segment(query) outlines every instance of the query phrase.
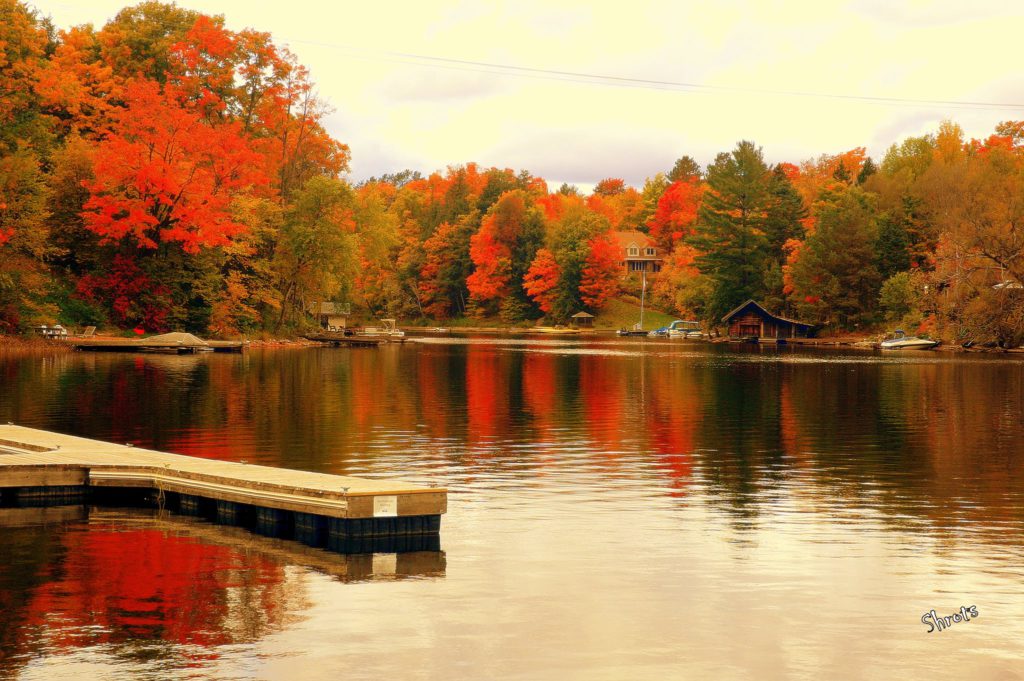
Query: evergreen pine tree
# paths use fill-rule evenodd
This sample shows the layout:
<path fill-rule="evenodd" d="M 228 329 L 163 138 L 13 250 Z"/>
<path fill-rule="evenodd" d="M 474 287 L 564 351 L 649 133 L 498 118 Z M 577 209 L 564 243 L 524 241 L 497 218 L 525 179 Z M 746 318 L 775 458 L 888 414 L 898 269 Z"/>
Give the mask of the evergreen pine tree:
<path fill-rule="evenodd" d="M 878 169 L 876 165 L 872 159 L 869 156 L 865 161 L 857 177 L 857 184 L 863 184 L 868 178 L 876 173 Z"/>
<path fill-rule="evenodd" d="M 885 214 L 880 221 L 878 237 L 875 243 L 876 267 L 883 278 L 887 279 L 897 273 L 910 269 L 909 237 L 906 227 L 906 221 L 902 215 Z"/>
<path fill-rule="evenodd" d="M 770 200 L 767 210 L 764 230 L 768 243 L 768 256 L 780 262 L 784 260 L 783 246 L 789 239 L 803 239 L 807 233 L 802 222 L 808 214 L 801 197 L 781 167 L 777 165 L 771 173 L 768 182 L 768 191 Z"/>
<path fill-rule="evenodd" d="M 741 141 L 732 153 L 720 153 L 708 168 L 707 179 L 709 190 L 705 193 L 694 235 L 687 241 L 701 252 L 695 261 L 701 272 L 712 278 L 713 292 L 707 312 L 710 319 L 717 319 L 745 300 L 759 297 L 763 293 L 765 264 L 769 244 L 765 234 L 765 222 L 771 196 L 768 191 L 769 170 L 763 160 L 761 149 L 749 141 Z"/>

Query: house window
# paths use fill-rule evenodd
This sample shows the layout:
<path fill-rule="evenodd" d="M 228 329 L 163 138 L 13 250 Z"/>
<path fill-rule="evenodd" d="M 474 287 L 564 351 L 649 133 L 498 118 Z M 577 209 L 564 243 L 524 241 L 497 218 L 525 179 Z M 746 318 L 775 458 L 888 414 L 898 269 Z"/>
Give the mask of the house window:
<path fill-rule="evenodd" d="M 639 248 L 635 246 L 630 246 L 627 251 L 629 256 L 633 257 L 637 257 L 639 254 Z"/>
<path fill-rule="evenodd" d="M 655 249 L 651 247 L 647 247 L 645 250 L 645 255 L 653 257 L 655 254 Z"/>

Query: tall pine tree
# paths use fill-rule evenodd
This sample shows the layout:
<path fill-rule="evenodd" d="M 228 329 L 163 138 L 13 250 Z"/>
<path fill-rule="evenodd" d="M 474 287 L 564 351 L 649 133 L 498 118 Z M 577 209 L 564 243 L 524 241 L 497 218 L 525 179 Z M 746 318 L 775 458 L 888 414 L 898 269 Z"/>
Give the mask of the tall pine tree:
<path fill-rule="evenodd" d="M 731 153 L 720 153 L 708 168 L 707 177 L 708 188 L 699 212 L 695 233 L 688 242 L 701 252 L 696 261 L 700 271 L 712 278 L 713 292 L 707 312 L 710 319 L 716 319 L 747 299 L 760 297 L 764 289 L 765 264 L 768 252 L 768 239 L 765 233 L 767 213 L 772 200 L 768 189 L 769 173 L 760 148 L 750 141 L 741 141 Z"/>

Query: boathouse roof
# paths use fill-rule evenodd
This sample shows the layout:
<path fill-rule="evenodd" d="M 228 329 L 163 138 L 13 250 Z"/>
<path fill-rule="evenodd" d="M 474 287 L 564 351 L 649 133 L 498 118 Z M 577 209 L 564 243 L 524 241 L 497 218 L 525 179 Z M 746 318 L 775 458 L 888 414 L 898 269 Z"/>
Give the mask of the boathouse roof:
<path fill-rule="evenodd" d="M 767 310 L 761 305 L 752 299 L 750 299 L 738 306 L 723 317 L 722 321 L 726 323 L 731 319 L 752 306 L 758 312 L 766 317 L 776 320 L 808 328 L 814 328 L 815 324 L 787 318 L 772 313 Z"/>

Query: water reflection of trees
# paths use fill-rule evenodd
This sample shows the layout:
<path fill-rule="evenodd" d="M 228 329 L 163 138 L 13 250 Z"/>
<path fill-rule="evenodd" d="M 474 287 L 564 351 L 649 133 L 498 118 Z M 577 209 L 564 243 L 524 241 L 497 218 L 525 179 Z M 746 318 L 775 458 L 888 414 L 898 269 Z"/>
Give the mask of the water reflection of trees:
<path fill-rule="evenodd" d="M 132 441 L 174 451 L 341 473 L 402 474 L 413 467 L 441 483 L 463 483 L 487 475 L 529 482 L 549 469 L 647 481 L 655 491 L 681 497 L 696 486 L 708 491 L 707 500 L 744 517 L 766 512 L 773 490 L 783 490 L 813 505 L 860 504 L 952 524 L 954 505 L 973 517 L 1018 518 L 1023 430 L 1024 364 L 926 356 L 920 361 L 873 360 L 865 353 L 842 356 L 757 348 L 739 353 L 720 349 L 674 354 L 658 343 L 646 351 L 602 353 L 599 345 L 582 353 L 556 346 L 511 347 L 485 344 L 441 344 L 361 350 L 327 349 L 255 352 L 240 356 L 162 357 L 78 355 L 0 363 L 7 387 L 0 399 L 0 417 L 121 441 Z"/>
<path fill-rule="evenodd" d="M 347 554 L 311 547 L 295 541 L 258 536 L 242 528 L 212 524 L 171 514 L 141 511 L 100 510 L 71 506 L 44 508 L 0 508 L 0 553 L 6 560 L 0 576 L 0 676 L 23 667 L 36 657 L 69 654 L 79 649 L 102 647 L 120 660 L 149 664 L 159 661 L 161 669 L 191 666 L 196 661 L 218 659 L 222 646 L 254 642 L 297 621 L 310 606 L 306 574 L 311 571 L 341 582 L 436 577 L 445 574 L 445 553 L 410 540 L 405 549 L 373 541 L 358 550 L 384 552 Z"/>
<path fill-rule="evenodd" d="M 61 526 L 35 524 L 11 528 L 4 514 L 0 546 L 8 558 L 0 585 L 0 597 L 5 605 L 0 632 L 0 647 L 17 666 L 42 650 L 59 655 L 82 647 L 111 646 L 123 659 L 158 656 L 179 657 L 202 648 L 204 656 L 216 656 L 216 646 L 256 640 L 304 608 L 304 592 L 296 582 L 287 580 L 283 566 L 260 557 L 152 528 L 78 522 Z M 15 511 L 51 513 L 62 509 L 4 509 L 4 513 Z"/>

